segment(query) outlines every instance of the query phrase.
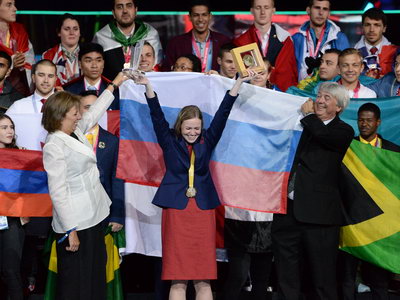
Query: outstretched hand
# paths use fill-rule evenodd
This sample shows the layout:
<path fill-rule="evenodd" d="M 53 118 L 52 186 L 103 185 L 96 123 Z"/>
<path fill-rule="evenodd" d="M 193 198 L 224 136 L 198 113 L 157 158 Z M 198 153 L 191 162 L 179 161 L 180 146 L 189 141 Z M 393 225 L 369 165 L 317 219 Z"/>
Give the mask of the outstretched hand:
<path fill-rule="evenodd" d="M 236 79 L 235 83 L 229 93 L 232 96 L 237 96 L 241 85 L 244 82 L 250 81 L 253 77 L 254 78 L 257 74 L 254 70 L 249 68 L 248 70 L 247 68 L 248 76 L 244 77 L 240 76 Z"/>
<path fill-rule="evenodd" d="M 144 75 L 140 75 L 142 76 L 137 76 L 134 78 L 133 79 L 135 83 L 135 84 L 144 85 L 148 85 L 149 83 L 149 79 Z"/>
<path fill-rule="evenodd" d="M 243 82 L 248 82 L 254 78 L 254 77 L 258 75 L 258 73 L 251 68 L 247 68 L 249 69 L 246 69 L 248 73 L 249 74 L 245 77 L 243 77 L 240 75 L 237 80 L 239 80 Z"/>

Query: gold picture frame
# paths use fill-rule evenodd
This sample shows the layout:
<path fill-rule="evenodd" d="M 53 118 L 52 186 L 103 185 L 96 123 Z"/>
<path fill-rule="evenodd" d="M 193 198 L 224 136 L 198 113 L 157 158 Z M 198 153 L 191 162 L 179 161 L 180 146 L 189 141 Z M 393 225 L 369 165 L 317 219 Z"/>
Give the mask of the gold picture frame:
<path fill-rule="evenodd" d="M 230 51 L 233 57 L 234 62 L 236 67 L 238 71 L 243 78 L 248 76 L 247 68 L 252 67 L 253 70 L 258 73 L 265 71 L 266 69 L 262 56 L 258 47 L 257 43 L 253 43 L 247 45 L 235 48 Z"/>

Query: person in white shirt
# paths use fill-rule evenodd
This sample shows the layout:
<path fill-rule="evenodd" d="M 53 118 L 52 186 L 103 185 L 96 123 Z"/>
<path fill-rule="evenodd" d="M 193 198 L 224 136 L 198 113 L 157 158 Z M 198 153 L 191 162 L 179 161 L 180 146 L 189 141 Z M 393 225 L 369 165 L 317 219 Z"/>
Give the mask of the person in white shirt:
<path fill-rule="evenodd" d="M 356 49 L 352 48 L 344 49 L 339 56 L 339 71 L 341 78 L 338 83 L 342 85 L 346 88 L 349 93 L 349 98 L 377 98 L 376 93 L 372 90 L 361 84 L 359 80 L 359 77 L 364 67 L 363 62 L 363 58 L 360 52 Z"/>
<path fill-rule="evenodd" d="M 32 95 L 14 102 L 7 110 L 7 114 L 24 114 L 41 113 L 43 104 L 44 104 L 48 97 L 54 93 L 54 90 L 57 79 L 57 73 L 56 65 L 51 61 L 46 59 L 42 59 L 33 66 L 32 71 L 32 81 L 35 85 L 35 90 Z"/>

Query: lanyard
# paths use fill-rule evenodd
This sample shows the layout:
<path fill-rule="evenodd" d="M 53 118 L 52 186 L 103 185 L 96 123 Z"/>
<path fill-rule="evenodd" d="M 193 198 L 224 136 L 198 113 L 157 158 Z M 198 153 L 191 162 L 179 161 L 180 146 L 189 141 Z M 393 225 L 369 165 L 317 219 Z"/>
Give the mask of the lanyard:
<path fill-rule="evenodd" d="M 71 80 L 71 79 L 75 78 L 76 74 L 79 74 L 79 69 L 78 67 L 78 72 L 75 72 L 78 66 L 78 62 L 76 61 L 79 60 L 75 58 L 73 63 L 72 64 L 68 58 L 65 58 L 66 61 L 65 66 L 66 70 L 67 80 Z"/>
<path fill-rule="evenodd" d="M 353 97 L 351 98 L 357 98 L 359 97 L 359 93 L 361 86 L 360 82 L 359 80 L 356 87 L 353 91 Z M 340 80 L 338 81 L 341 86 L 342 84 L 342 79 L 338 79 Z"/>
<path fill-rule="evenodd" d="M 263 44 L 263 40 L 261 35 L 258 29 L 255 30 L 257 31 L 255 31 L 259 41 L 260 41 L 261 45 L 263 57 L 266 57 L 268 49 L 269 44 L 269 40 L 270 32 L 267 33 L 267 37 L 266 39 L 267 41 L 265 47 L 262 46 Z"/>
<path fill-rule="evenodd" d="M 320 49 L 322 42 L 323 37 L 325 33 L 326 27 L 326 25 L 325 25 L 322 30 L 318 39 L 318 42 L 315 48 L 315 53 L 314 50 L 314 44 L 312 39 L 310 35 L 310 29 L 307 29 L 306 33 L 308 50 L 310 54 L 311 57 L 316 58 Z"/>
<path fill-rule="evenodd" d="M 202 58 L 200 49 L 196 41 L 193 32 L 192 37 L 192 45 L 194 52 L 195 50 L 196 55 L 201 61 L 202 68 L 202 72 L 205 72 L 207 65 L 207 63 L 209 52 L 211 41 L 209 37 L 208 37 L 204 51 L 204 55 Z"/>
<path fill-rule="evenodd" d="M 190 167 L 188 171 L 189 181 L 189 188 L 193 188 L 194 186 L 194 169 L 195 155 L 193 147 L 192 149 L 190 159 Z"/>
<path fill-rule="evenodd" d="M 124 55 L 125 63 L 130 63 L 131 59 L 132 47 L 130 46 L 126 47 L 123 47 L 123 51 Z"/>

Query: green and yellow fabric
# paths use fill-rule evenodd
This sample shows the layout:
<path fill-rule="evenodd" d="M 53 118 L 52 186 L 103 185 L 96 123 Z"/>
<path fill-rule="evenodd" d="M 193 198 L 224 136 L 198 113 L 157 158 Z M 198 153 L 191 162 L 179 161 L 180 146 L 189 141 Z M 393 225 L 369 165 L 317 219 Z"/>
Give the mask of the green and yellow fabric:
<path fill-rule="evenodd" d="M 340 248 L 345 251 L 359 258 L 370 262 L 395 273 L 400 273 L 400 165 L 400 153 L 382 149 L 357 141 L 353 141 L 343 160 L 343 167 L 345 183 L 343 189 L 346 200 L 344 204 L 347 212 L 347 225 L 341 228 Z"/>
<path fill-rule="evenodd" d="M 107 300 L 123 300 L 123 296 L 122 283 L 120 273 L 120 268 L 121 258 L 119 254 L 119 249 L 125 248 L 125 233 L 124 229 L 118 232 L 112 232 L 110 226 L 105 229 L 105 240 L 107 256 L 106 270 L 107 292 Z M 56 245 L 57 241 L 55 239 L 53 234 L 49 238 L 45 247 L 45 253 L 50 253 L 48 268 L 48 273 L 44 297 L 44 300 L 51 300 L 55 299 L 57 278 L 57 258 Z"/>

